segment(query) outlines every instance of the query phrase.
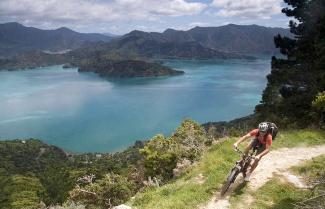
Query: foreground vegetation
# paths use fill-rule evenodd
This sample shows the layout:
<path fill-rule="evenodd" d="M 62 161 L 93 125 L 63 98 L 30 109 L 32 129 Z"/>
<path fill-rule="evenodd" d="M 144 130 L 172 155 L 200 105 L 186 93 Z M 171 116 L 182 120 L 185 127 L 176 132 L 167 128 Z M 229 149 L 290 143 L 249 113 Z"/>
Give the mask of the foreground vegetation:
<path fill-rule="evenodd" d="M 170 183 L 158 188 L 149 188 L 146 192 L 137 194 L 133 200 L 128 203 L 140 209 L 176 208 L 179 209 L 197 208 L 197 206 L 210 200 L 212 196 L 215 192 L 219 191 L 223 182 L 234 163 L 239 157 L 232 149 L 232 144 L 236 138 L 231 138 L 214 145 L 205 153 L 200 161 L 194 164 L 194 166 L 190 168 L 178 179 Z M 285 147 L 302 146 L 312 146 L 321 144 L 325 144 L 325 131 L 300 130 L 296 130 L 294 131 L 289 131 L 281 132 L 273 145 L 273 149 Z M 271 193 L 277 189 L 282 187 L 282 185 L 274 189 L 266 188 L 264 189 Z M 203 176 L 203 184 L 200 180 L 200 176 Z M 295 196 L 295 193 L 290 194 Z"/>
<path fill-rule="evenodd" d="M 211 198 L 212 194 L 220 189 L 222 183 L 233 164 L 239 157 L 231 148 L 235 138 L 224 139 L 220 141 L 205 132 L 199 124 L 191 120 L 185 120 L 169 138 L 159 134 L 146 142 L 136 141 L 135 145 L 120 153 L 110 154 L 89 153 L 78 155 L 69 154 L 57 147 L 44 144 L 36 139 L 25 140 L 0 141 L 0 208 L 17 209 L 24 208 L 40 208 L 44 206 L 60 204 L 69 205 L 76 202 L 78 206 L 95 209 L 108 208 L 123 203 L 127 201 L 138 208 L 193 208 Z M 280 132 L 272 148 L 300 146 L 312 146 L 325 143 L 325 132 L 314 130 L 292 130 Z M 136 194 L 135 198 L 129 199 Z"/>
<path fill-rule="evenodd" d="M 120 153 L 110 154 L 89 153 L 77 155 L 67 153 L 57 147 L 45 144 L 36 139 L 4 141 L 0 141 L 0 208 L 16 209 L 23 208 L 38 208 L 42 205 L 52 205 L 70 202 L 77 202 L 85 205 L 89 208 L 106 208 L 122 203 L 137 192 L 147 187 L 164 184 L 174 177 L 173 170 L 179 161 L 186 160 L 191 163 L 200 158 L 203 151 L 211 144 L 211 140 L 207 137 L 203 128 L 197 123 L 191 120 L 185 120 L 176 130 L 172 136 L 168 137 L 157 135 L 147 142 L 137 142 L 131 147 Z"/>

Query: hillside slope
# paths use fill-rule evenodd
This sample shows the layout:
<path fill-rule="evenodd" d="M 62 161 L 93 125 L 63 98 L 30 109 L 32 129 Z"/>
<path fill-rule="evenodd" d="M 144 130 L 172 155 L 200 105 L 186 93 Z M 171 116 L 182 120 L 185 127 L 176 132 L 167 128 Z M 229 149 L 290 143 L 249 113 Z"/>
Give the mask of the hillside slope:
<path fill-rule="evenodd" d="M 219 193 L 223 181 L 226 177 L 230 169 L 239 157 L 232 149 L 231 146 L 235 139 L 231 138 L 217 144 L 213 145 L 211 149 L 203 155 L 202 159 L 198 162 L 181 177 L 166 185 L 156 188 L 151 188 L 142 193 L 138 193 L 128 204 L 139 209 L 143 209 L 148 208 L 152 209 L 159 208 L 203 208 L 208 205 L 209 201 Z M 289 131 L 280 133 L 277 139 L 274 143 L 273 152 L 276 156 L 280 151 L 291 153 L 293 161 L 287 161 L 288 163 L 273 164 L 275 169 L 282 166 L 286 169 L 291 166 L 291 162 L 293 167 L 304 158 L 302 154 L 300 158 L 300 150 L 304 149 L 306 154 L 304 159 L 310 159 L 314 156 L 321 154 L 325 154 L 325 132 L 303 130 L 305 131 Z M 240 183 L 239 189 L 237 186 L 236 193 L 242 194 L 246 187 Z M 230 208 L 231 204 L 227 202 L 231 195 L 222 202 L 225 206 Z M 315 149 L 314 155 L 308 155 L 307 151 Z M 274 178 L 271 173 L 268 180 L 267 178 L 263 184 Z M 263 166 L 263 161 L 267 162 L 267 158 L 261 160 L 260 170 Z M 292 208 L 291 202 L 288 203 L 288 208 Z M 265 208 L 271 208 L 272 204 L 278 204 L 274 201 L 270 206 Z M 281 196 L 276 201 L 282 202 Z M 275 191 L 271 196 L 278 195 Z M 268 157 L 274 157 L 271 152 Z M 288 148 L 297 150 L 288 151 Z M 255 176 L 261 171 L 257 170 Z M 309 147 L 320 145 L 316 148 Z M 250 184 L 254 184 L 254 175 L 253 180 Z M 233 208 L 240 208 L 238 205 Z"/>

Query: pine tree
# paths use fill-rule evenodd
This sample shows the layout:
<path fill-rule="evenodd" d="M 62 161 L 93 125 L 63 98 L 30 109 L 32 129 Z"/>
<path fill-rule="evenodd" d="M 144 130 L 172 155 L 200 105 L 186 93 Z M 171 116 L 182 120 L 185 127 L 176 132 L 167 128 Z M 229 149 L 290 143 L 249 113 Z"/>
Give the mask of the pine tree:
<path fill-rule="evenodd" d="M 325 87 L 325 7 L 325 0 L 284 0 L 290 7 L 282 9 L 282 12 L 293 19 L 289 21 L 290 30 L 296 38 L 292 39 L 278 35 L 274 37 L 274 41 L 277 48 L 280 48 L 280 52 L 285 55 L 287 59 L 280 59 L 272 57 L 272 72 L 267 76 L 268 82 L 267 86 L 263 93 L 261 104 L 256 106 L 255 110 L 258 116 L 263 120 L 272 120 L 286 126 L 290 125 L 294 126 L 303 127 L 310 125 L 310 121 L 313 121 L 312 102 L 315 98 L 318 92 L 324 91 Z"/>

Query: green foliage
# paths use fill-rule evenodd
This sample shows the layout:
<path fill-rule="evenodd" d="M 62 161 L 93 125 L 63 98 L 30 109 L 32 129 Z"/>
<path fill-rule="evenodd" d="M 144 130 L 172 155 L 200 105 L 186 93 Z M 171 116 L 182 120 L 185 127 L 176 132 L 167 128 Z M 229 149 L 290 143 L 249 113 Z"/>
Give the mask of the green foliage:
<path fill-rule="evenodd" d="M 164 180 L 172 178 L 172 169 L 176 167 L 177 159 L 177 154 L 172 150 L 173 144 L 172 139 L 167 139 L 162 135 L 157 135 L 151 139 L 140 151 L 144 158 L 144 164 L 146 171 L 147 176 L 157 177 Z"/>
<path fill-rule="evenodd" d="M 39 175 L 39 178 L 42 184 L 45 188 L 47 194 L 46 197 L 43 197 L 43 201 L 48 205 L 61 204 L 65 201 L 69 194 L 67 193 L 74 187 L 73 180 L 75 179 L 71 179 L 69 170 L 66 166 L 58 164 L 54 164 L 46 168 L 46 170 Z"/>
<path fill-rule="evenodd" d="M 58 162 L 64 162 L 67 160 L 66 155 L 63 150 L 59 149 L 58 147 L 46 145 L 39 140 L 33 139 L 27 140 L 20 140 L 4 141 L 0 141 L 0 167 L 6 170 L 7 172 L 12 173 L 24 174 L 27 172 L 35 172 L 43 170 L 47 165 Z"/>
<path fill-rule="evenodd" d="M 162 135 L 158 135 L 152 138 L 140 151 L 144 158 L 144 166 L 146 170 L 146 176 L 157 177 L 162 180 L 167 180 L 173 177 L 173 170 L 176 166 L 177 162 L 185 158 L 192 161 L 197 160 L 201 156 L 207 145 L 211 144 L 211 140 L 209 140 L 203 127 L 193 120 L 187 119 L 177 128 L 174 134 L 170 137 L 166 138 Z"/>
<path fill-rule="evenodd" d="M 112 174 L 106 174 L 104 178 L 98 180 L 94 183 L 90 183 L 85 186 L 81 187 L 77 185 L 70 193 L 70 200 L 80 203 L 87 206 L 87 208 L 109 208 L 113 206 L 118 205 L 126 201 L 133 193 L 133 184 L 126 178 L 122 176 L 116 174 L 110 173 Z"/>
<path fill-rule="evenodd" d="M 42 187 L 42 192 L 38 192 L 28 191 L 21 194 L 30 194 L 23 196 L 27 206 L 28 196 L 33 202 L 37 196 L 38 202 L 42 201 L 48 205 L 60 204 L 66 201 L 70 190 L 74 188 L 77 179 L 89 173 L 94 173 L 98 180 L 105 177 L 105 174 L 112 172 L 121 174 L 125 176 L 129 175 L 129 167 L 141 158 L 139 150 L 143 145 L 143 142 L 136 142 L 136 144 L 122 152 L 111 154 L 102 154 L 98 157 L 95 153 L 91 153 L 76 155 L 69 154 L 57 147 L 48 145 L 43 143 L 40 140 L 31 139 L 27 140 L 22 140 L 0 141 L 0 208 L 8 208 L 12 201 L 9 197 L 16 193 L 8 185 L 12 184 L 12 179 L 8 177 L 17 175 L 22 177 L 31 178 L 40 183 Z M 6 207 L 2 207 L 1 204 L 6 204 Z M 15 184 L 12 188 L 16 187 Z"/>
<path fill-rule="evenodd" d="M 291 20 L 289 24 L 291 32 L 295 34 L 296 39 L 291 39 L 286 37 L 276 36 L 275 41 L 276 46 L 280 48 L 281 52 L 287 56 L 287 59 L 282 59 L 272 58 L 272 69 L 271 74 L 267 76 L 268 82 L 267 86 L 263 93 L 261 104 L 257 105 L 255 110 L 260 120 L 266 120 L 275 122 L 282 127 L 308 127 L 316 123 L 312 106 L 312 102 L 318 92 L 324 91 L 325 87 L 325 12 L 324 14 L 325 6 L 324 1 L 320 0 L 283 0 L 290 6 L 282 10 L 287 16 L 295 18 L 295 21 Z"/>
<path fill-rule="evenodd" d="M 312 106 L 316 109 L 319 114 L 318 113 L 319 119 L 319 126 L 322 127 L 322 126 L 325 122 L 325 91 L 324 91 L 320 93 L 318 93 L 318 94 L 313 102 L 312 101 Z"/>
<path fill-rule="evenodd" d="M 200 160 L 186 173 L 176 180 L 162 186 L 151 188 L 142 193 L 138 193 L 135 195 L 135 199 L 128 202 L 138 209 L 162 209 L 160 208 L 169 209 L 182 209 L 197 208 L 198 205 L 209 200 L 215 191 L 221 188 L 222 183 L 236 159 L 239 157 L 232 149 L 232 144 L 235 139 L 231 139 L 218 144 L 212 145 L 212 148 L 203 153 Z M 197 182 L 196 177 L 201 174 L 204 176 L 204 183 L 200 184 Z"/>
<path fill-rule="evenodd" d="M 0 208 L 13 209 L 37 209 L 40 205 L 41 200 L 40 197 L 44 195 L 45 191 L 43 187 L 37 178 L 33 177 L 29 177 L 20 175 L 14 175 L 10 177 L 7 177 L 5 181 L 1 180 L 0 197 Z"/>
<path fill-rule="evenodd" d="M 324 91 L 320 93 L 319 92 L 315 99 L 312 103 L 313 107 L 315 107 L 317 110 L 321 111 L 325 111 L 325 91 Z"/>
<path fill-rule="evenodd" d="M 204 129 L 197 123 L 191 120 L 186 120 L 178 127 L 173 135 L 167 138 L 161 135 L 156 136 L 146 143 L 138 142 L 133 146 L 122 152 L 111 154 L 101 154 L 99 158 L 95 153 L 66 156 L 64 152 L 58 148 L 44 144 L 37 140 L 23 142 L 19 140 L 0 142 L 1 155 L 5 160 L 1 160 L 0 175 L 0 208 L 33 208 L 38 207 L 41 200 L 47 204 L 56 204 L 64 202 L 65 208 L 106 208 L 111 205 L 116 205 L 124 202 L 137 191 L 144 189 L 142 182 L 149 176 L 163 178 L 167 182 L 172 176 L 172 171 L 178 161 L 184 158 L 195 160 L 202 158 L 178 179 L 158 188 L 147 188 L 147 193 L 139 194 L 133 203 L 140 208 L 193 208 L 200 203 L 209 199 L 214 191 L 218 190 L 233 163 L 239 157 L 232 149 L 233 139 L 214 145 L 208 151 L 206 145 L 210 140 L 206 135 Z M 325 143 L 325 136 L 323 131 L 298 130 L 280 132 L 277 141 L 272 146 L 273 148 L 306 145 L 316 145 Z M 96 176 L 96 182 L 80 184 L 74 188 L 75 183 L 80 177 L 93 172 Z M 201 173 L 204 177 L 204 183 L 200 184 L 195 180 Z M 71 205 L 70 201 L 66 202 L 68 193 L 70 200 L 74 201 L 79 205 Z M 246 128 L 246 119 L 237 124 Z M 26 164 L 26 171 L 23 175 L 18 173 L 24 170 Z M 32 154 L 33 158 L 25 155 Z M 27 160 L 27 162 L 15 162 L 20 161 Z"/>
<path fill-rule="evenodd" d="M 206 145 L 209 144 L 209 140 L 206 135 L 205 131 L 201 125 L 194 121 L 189 119 L 183 121 L 181 125 L 176 129 L 175 133 L 171 136 L 170 140 L 172 141 L 174 146 L 173 148 L 175 153 L 178 153 L 178 158 L 186 158 L 192 161 L 193 161 L 199 158 L 204 150 Z"/>

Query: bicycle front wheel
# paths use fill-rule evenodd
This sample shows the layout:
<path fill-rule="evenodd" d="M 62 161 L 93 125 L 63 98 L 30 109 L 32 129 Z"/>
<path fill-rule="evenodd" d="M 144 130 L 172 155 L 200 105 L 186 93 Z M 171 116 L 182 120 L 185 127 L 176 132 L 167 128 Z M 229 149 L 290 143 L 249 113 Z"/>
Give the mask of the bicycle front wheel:
<path fill-rule="evenodd" d="M 230 186 L 235 180 L 239 173 L 239 168 L 235 167 L 231 170 L 231 171 L 227 178 L 227 180 L 225 181 L 221 190 L 221 195 L 224 195 L 228 190 Z"/>

